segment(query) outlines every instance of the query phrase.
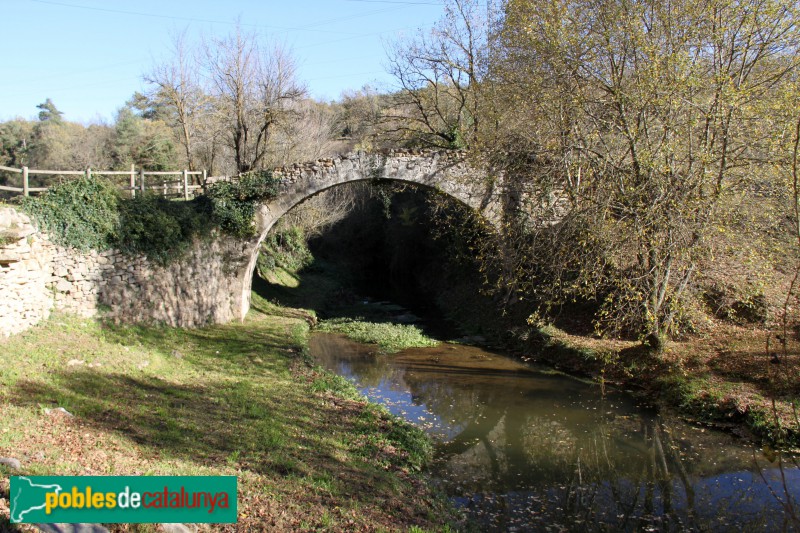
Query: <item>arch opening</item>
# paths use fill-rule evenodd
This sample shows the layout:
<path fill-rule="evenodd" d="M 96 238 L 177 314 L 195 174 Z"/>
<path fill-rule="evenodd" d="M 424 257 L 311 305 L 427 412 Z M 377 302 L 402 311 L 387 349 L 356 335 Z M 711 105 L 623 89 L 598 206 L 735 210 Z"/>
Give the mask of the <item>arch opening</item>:
<path fill-rule="evenodd" d="M 329 316 L 337 312 L 331 309 L 333 302 L 341 308 L 365 299 L 390 300 L 424 315 L 438 330 L 456 330 L 438 318 L 448 315 L 460 322 L 457 311 L 473 310 L 463 314 L 474 315 L 474 309 L 488 308 L 480 289 L 482 280 L 474 254 L 469 251 L 471 240 L 493 229 L 481 215 L 465 203 L 430 186 L 396 180 L 354 180 L 355 183 L 333 185 L 315 193 L 273 219 L 260 239 L 252 261 L 251 282 L 246 288 L 292 307 L 313 308 L 321 314 Z M 329 221 L 320 229 L 301 228 L 311 259 L 304 263 L 293 258 L 281 257 L 259 262 L 259 252 L 266 249 L 273 255 L 290 254 L 297 251 L 297 234 L 291 226 L 299 220 L 295 213 L 316 202 L 312 209 L 324 209 L 329 200 L 332 196 L 335 202 L 350 202 L 352 208 L 338 219 Z M 345 199 L 348 188 L 357 198 Z M 309 295 L 309 291 L 329 293 Z M 275 272 L 264 272 L 273 267 Z"/>
<path fill-rule="evenodd" d="M 325 161 L 321 167 L 315 165 L 299 170 L 278 169 L 283 181 L 277 197 L 261 206 L 257 214 L 256 224 L 258 237 L 249 247 L 251 251 L 247 266 L 240 277 L 242 290 L 239 296 L 241 319 L 245 317 L 250 306 L 251 281 L 262 242 L 277 221 L 293 208 L 308 199 L 333 188 L 347 183 L 391 181 L 416 185 L 444 194 L 482 214 L 490 221 L 498 199 L 492 183 L 474 179 L 475 171 L 463 161 L 462 154 L 431 152 L 418 154 L 396 154 L 389 157 L 360 153 Z"/>

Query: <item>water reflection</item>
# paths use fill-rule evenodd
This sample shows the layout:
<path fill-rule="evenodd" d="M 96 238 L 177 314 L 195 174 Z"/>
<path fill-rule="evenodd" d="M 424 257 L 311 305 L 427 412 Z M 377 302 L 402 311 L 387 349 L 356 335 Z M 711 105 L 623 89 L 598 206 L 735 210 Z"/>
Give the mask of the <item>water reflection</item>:
<path fill-rule="evenodd" d="M 603 396 L 595 385 L 532 368 L 514 360 L 476 347 L 452 345 L 405 351 L 392 356 L 375 355 L 371 349 L 335 335 L 321 334 L 312 337 L 311 352 L 323 366 L 354 380 L 364 393 L 433 434 L 438 442 L 432 473 L 445 490 L 485 529 L 527 531 L 531 530 L 712 531 L 793 531 L 799 526 L 796 511 L 800 489 L 800 471 L 793 459 L 752 450 L 723 434 L 695 427 L 637 407 L 628 395 L 612 392 Z"/>

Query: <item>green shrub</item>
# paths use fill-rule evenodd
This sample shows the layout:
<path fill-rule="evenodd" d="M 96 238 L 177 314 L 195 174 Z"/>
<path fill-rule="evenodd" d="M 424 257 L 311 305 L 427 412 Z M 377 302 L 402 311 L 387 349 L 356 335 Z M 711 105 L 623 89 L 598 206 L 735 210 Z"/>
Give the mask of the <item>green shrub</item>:
<path fill-rule="evenodd" d="M 93 178 L 80 177 L 54 186 L 40 196 L 23 198 L 22 209 L 36 221 L 40 228 L 48 233 L 56 244 L 85 251 L 92 249 L 103 250 L 113 246 L 114 236 L 119 220 L 119 194 L 115 187 L 107 181 Z"/>
<path fill-rule="evenodd" d="M 254 171 L 241 176 L 238 182 L 220 182 L 210 185 L 207 194 L 212 204 L 213 216 L 214 220 L 225 232 L 238 237 L 245 238 L 253 236 L 255 232 L 254 219 L 256 207 L 260 202 L 273 198 L 277 195 L 279 181 L 273 175 L 271 171 Z"/>
<path fill-rule="evenodd" d="M 319 393 L 328 392 L 343 398 L 354 399 L 364 399 L 354 384 L 343 377 L 324 370 L 318 369 L 320 375 L 311 383 L 310 387 L 311 393 Z"/>
<path fill-rule="evenodd" d="M 278 228 L 268 234 L 261 246 L 257 264 L 259 273 L 263 278 L 267 272 L 277 268 L 282 268 L 291 273 L 295 274 L 313 261 L 313 256 L 308 248 L 303 229 L 297 226 Z"/>
<path fill-rule="evenodd" d="M 189 202 L 171 201 L 160 197 L 148 196 L 123 199 L 114 185 L 101 178 L 83 177 L 56 185 L 40 196 L 24 198 L 22 207 L 57 244 L 82 250 L 115 248 L 132 255 L 142 254 L 162 265 L 181 255 L 196 236 L 207 235 L 215 225 L 229 234 L 244 238 L 254 234 L 254 215 L 257 204 L 276 195 L 278 182 L 270 172 L 254 172 L 244 176 L 236 183 L 221 182 L 212 186 L 207 194 Z"/>
<path fill-rule="evenodd" d="M 189 202 L 171 201 L 160 197 L 146 196 L 120 202 L 119 228 L 116 237 L 115 244 L 118 249 L 131 255 L 142 254 L 158 263 L 163 265 L 180 256 L 188 247 L 195 236 L 209 235 L 212 226 L 209 215 L 209 207 L 206 201 L 198 199 Z"/>

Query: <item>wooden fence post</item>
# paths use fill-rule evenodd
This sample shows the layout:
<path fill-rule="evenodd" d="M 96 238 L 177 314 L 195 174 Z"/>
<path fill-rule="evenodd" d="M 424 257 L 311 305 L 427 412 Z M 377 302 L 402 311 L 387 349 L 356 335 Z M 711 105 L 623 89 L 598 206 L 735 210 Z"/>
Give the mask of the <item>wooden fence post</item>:
<path fill-rule="evenodd" d="M 202 186 L 203 194 L 207 194 L 207 180 L 208 178 L 206 169 L 203 169 L 202 174 Z"/>
<path fill-rule="evenodd" d="M 184 169 L 182 174 L 183 182 L 183 188 L 184 200 L 188 201 L 189 200 L 188 179 L 188 170 Z"/>
<path fill-rule="evenodd" d="M 142 168 L 141 167 L 139 172 L 140 178 L 140 184 L 142 197 L 146 196 L 145 195 L 145 184 L 144 169 Z"/>
<path fill-rule="evenodd" d="M 136 197 L 136 182 L 135 165 L 133 164 L 131 165 L 130 178 L 131 199 Z"/>
<path fill-rule="evenodd" d="M 29 170 L 27 166 L 22 166 L 22 176 L 23 196 L 29 196 Z"/>
<path fill-rule="evenodd" d="M 86 178 L 91 180 L 92 176 L 91 168 L 87 168 L 85 172 Z"/>

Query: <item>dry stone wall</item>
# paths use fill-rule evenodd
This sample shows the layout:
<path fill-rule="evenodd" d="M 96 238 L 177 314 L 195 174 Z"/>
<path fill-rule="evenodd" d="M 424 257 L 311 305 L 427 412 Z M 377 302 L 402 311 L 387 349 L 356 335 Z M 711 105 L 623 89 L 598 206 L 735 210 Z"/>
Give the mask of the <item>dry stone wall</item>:
<path fill-rule="evenodd" d="M 87 317 L 102 311 L 104 317 L 121 322 L 162 323 L 169 326 L 195 327 L 209 323 L 223 323 L 242 317 L 242 310 L 249 308 L 249 301 L 242 302 L 244 274 L 255 243 L 226 237 L 195 241 L 182 259 L 165 267 L 153 263 L 144 257 L 132 257 L 115 250 L 82 252 L 52 244 L 48 237 L 37 230 L 26 215 L 11 208 L 2 208 L 0 212 L 0 337 L 21 332 L 47 317 L 54 308 Z"/>
<path fill-rule="evenodd" d="M 165 267 L 154 265 L 143 258 L 133 259 L 118 253 L 112 255 L 112 266 L 107 277 L 100 281 L 97 301 L 108 308 L 104 312 L 105 316 L 124 322 L 162 323 L 169 326 L 194 327 L 212 323 L 223 323 L 243 318 L 242 309 L 249 309 L 249 292 L 247 302 L 241 302 L 243 284 L 250 285 L 250 281 L 243 278 L 255 242 L 243 241 L 229 237 L 204 240 L 196 240 L 185 256 Z"/>
<path fill-rule="evenodd" d="M 48 317 L 53 306 L 53 300 L 47 288 L 50 277 L 48 270 L 52 260 L 52 248 L 46 237 L 38 233 L 27 216 L 10 208 L 0 208 L 0 337 L 20 332 Z"/>

